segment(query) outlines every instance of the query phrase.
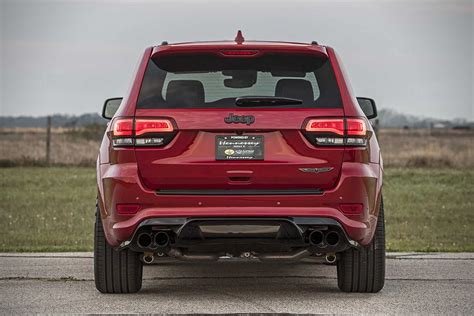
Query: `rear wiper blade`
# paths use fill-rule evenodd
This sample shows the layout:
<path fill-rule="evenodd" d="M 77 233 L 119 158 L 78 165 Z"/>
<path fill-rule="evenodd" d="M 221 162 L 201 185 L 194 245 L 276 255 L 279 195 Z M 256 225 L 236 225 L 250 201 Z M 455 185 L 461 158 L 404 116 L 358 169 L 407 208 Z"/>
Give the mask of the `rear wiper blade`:
<path fill-rule="evenodd" d="M 303 104 L 302 100 L 298 99 L 281 97 L 261 96 L 263 97 L 253 96 L 246 97 L 240 97 L 236 98 L 235 103 L 238 106 L 243 106 L 243 107 L 247 106 L 251 107 L 252 106 L 263 106 L 286 105 L 294 105 Z"/>

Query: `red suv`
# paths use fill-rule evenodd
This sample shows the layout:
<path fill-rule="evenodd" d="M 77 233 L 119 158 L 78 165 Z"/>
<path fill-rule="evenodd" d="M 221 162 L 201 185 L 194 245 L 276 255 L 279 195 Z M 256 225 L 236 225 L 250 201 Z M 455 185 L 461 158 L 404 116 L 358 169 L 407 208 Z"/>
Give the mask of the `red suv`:
<path fill-rule="evenodd" d="M 127 97 L 106 100 L 102 115 L 111 120 L 101 144 L 97 165 L 98 198 L 96 216 L 94 255 L 96 288 L 103 293 L 135 293 L 141 288 L 143 264 L 151 264 L 164 257 L 193 261 L 245 258 L 263 261 L 292 261 L 310 257 L 325 257 L 327 262 L 337 264 L 338 287 L 344 292 L 379 292 L 384 285 L 385 265 L 385 247 L 382 191 L 382 159 L 374 131 L 369 120 L 377 115 L 374 101 L 367 98 L 355 98 L 338 56 L 332 48 L 315 43 L 298 43 L 245 41 L 240 32 L 234 41 L 163 44 L 145 49 Z"/>

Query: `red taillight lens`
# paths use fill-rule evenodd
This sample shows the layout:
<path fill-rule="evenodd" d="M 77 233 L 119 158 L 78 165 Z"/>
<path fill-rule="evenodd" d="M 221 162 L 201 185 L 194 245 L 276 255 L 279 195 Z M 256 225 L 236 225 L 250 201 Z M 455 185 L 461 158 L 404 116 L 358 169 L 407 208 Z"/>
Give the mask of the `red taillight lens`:
<path fill-rule="evenodd" d="M 117 118 L 113 121 L 112 134 L 112 143 L 114 147 L 125 147 L 133 145 L 133 118 Z"/>
<path fill-rule="evenodd" d="M 338 119 L 310 119 L 306 127 L 306 131 L 310 132 L 329 133 L 334 133 L 340 135 L 344 135 L 344 119 L 340 118 L 341 119 L 337 118 Z"/>
<path fill-rule="evenodd" d="M 113 124 L 113 136 L 132 136 L 133 134 L 133 119 L 129 118 L 125 118 L 127 119 L 116 119 Z"/>
<path fill-rule="evenodd" d="M 305 127 L 305 136 L 312 144 L 324 146 L 366 146 L 367 142 L 367 130 L 366 121 L 361 118 L 341 118 L 326 118 L 310 119 Z"/>
<path fill-rule="evenodd" d="M 164 119 L 136 119 L 134 125 L 134 120 L 131 118 L 119 118 L 114 121 L 113 126 L 113 136 L 131 136 L 135 135 L 137 136 L 142 135 L 148 133 L 154 133 L 173 132 L 173 127 L 172 123 L 168 120 Z"/>
<path fill-rule="evenodd" d="M 347 124 L 347 135 L 354 136 L 366 136 L 367 132 L 366 122 L 362 119 L 358 119 L 350 118 L 346 120 Z"/>
<path fill-rule="evenodd" d="M 328 133 L 332 133 L 340 135 L 345 135 L 345 131 L 347 131 L 346 135 L 355 136 L 365 136 L 367 132 L 366 122 L 362 119 L 354 118 L 350 118 L 346 120 L 347 127 L 345 129 L 344 119 L 340 118 L 331 119 L 310 119 L 306 127 L 306 131 L 311 132 Z"/>
<path fill-rule="evenodd" d="M 173 127 L 172 123 L 168 120 L 161 119 L 157 120 L 151 119 L 136 119 L 135 124 L 135 135 L 137 136 L 149 133 L 154 133 L 171 132 L 173 131 Z"/>
<path fill-rule="evenodd" d="M 173 125 L 171 121 L 167 119 L 144 119 L 138 118 L 134 120 L 133 118 L 116 118 L 113 123 L 112 134 L 112 143 L 114 147 L 148 146 L 163 146 L 169 143 L 173 138 L 175 134 Z M 145 134 L 151 134 L 149 136 Z"/>

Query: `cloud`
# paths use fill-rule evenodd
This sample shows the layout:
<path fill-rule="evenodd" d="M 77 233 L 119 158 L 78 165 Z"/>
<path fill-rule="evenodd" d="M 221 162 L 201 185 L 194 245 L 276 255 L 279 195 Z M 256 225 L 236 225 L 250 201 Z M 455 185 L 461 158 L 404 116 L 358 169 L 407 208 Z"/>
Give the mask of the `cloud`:
<path fill-rule="evenodd" d="M 105 97 L 123 95 L 127 89 L 136 62 L 144 48 L 165 40 L 172 42 L 202 40 L 234 39 L 236 29 L 242 29 L 247 39 L 299 41 L 317 41 L 334 47 L 342 57 L 352 79 L 352 84 L 359 95 L 373 96 L 381 108 L 389 107 L 405 113 L 446 118 L 459 117 L 473 118 L 473 7 L 471 1 L 426 1 L 414 2 L 394 1 L 224 1 L 120 1 L 111 6 L 109 1 L 4 1 L 1 8 L 1 94 L 0 115 L 63 113 L 79 114 L 85 112 L 97 112 Z"/>

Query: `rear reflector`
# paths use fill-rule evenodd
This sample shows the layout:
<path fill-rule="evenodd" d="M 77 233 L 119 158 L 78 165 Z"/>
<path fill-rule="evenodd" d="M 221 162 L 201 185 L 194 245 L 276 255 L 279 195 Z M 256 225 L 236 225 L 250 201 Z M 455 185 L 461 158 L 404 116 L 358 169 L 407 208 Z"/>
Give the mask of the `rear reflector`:
<path fill-rule="evenodd" d="M 340 204 L 340 208 L 342 212 L 346 214 L 355 215 L 362 214 L 363 210 L 363 204 Z"/>
<path fill-rule="evenodd" d="M 140 207 L 140 205 L 138 204 L 117 204 L 116 206 L 116 210 L 118 214 L 123 215 L 133 215 L 137 213 Z"/>

